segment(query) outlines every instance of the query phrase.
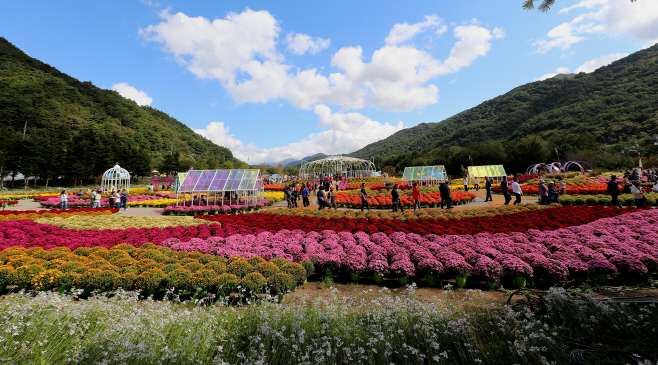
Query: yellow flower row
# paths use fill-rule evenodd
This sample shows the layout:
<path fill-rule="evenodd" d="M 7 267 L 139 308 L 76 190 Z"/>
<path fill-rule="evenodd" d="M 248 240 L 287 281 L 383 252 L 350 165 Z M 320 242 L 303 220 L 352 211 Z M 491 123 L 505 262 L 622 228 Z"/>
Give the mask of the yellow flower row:
<path fill-rule="evenodd" d="M 60 218 L 68 218 L 74 216 L 107 216 L 113 214 L 109 209 L 102 211 L 92 211 L 84 212 L 86 211 L 70 213 L 64 211 L 61 213 L 48 213 L 38 214 L 34 213 L 24 214 L 0 215 L 0 221 L 16 220 L 27 219 L 34 221 L 41 219 L 48 219 L 57 217 Z"/>
<path fill-rule="evenodd" d="M 176 199 L 162 199 L 158 200 L 154 200 L 138 201 L 127 202 L 128 206 L 134 206 L 155 207 L 165 207 L 171 205 L 175 205 L 177 201 Z"/>
<path fill-rule="evenodd" d="M 266 199 L 272 202 L 277 202 L 283 200 L 285 195 L 282 191 L 265 191 L 264 195 L 265 199 Z"/>
<path fill-rule="evenodd" d="M 202 220 L 196 220 L 192 217 L 183 216 L 179 217 L 170 216 L 164 217 L 149 217 L 113 215 L 109 216 L 78 216 L 63 218 L 57 217 L 49 218 L 35 219 L 36 222 L 54 225 L 62 228 L 84 230 L 116 229 L 139 228 L 146 228 L 157 227 L 162 228 L 170 226 L 190 226 L 208 223 Z"/>

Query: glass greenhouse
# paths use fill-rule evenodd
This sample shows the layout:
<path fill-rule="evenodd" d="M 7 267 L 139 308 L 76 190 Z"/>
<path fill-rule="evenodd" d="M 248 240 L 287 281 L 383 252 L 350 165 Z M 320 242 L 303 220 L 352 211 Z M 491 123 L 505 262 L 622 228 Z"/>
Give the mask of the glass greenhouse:
<path fill-rule="evenodd" d="M 299 174 L 301 178 L 306 178 L 317 179 L 337 175 L 350 178 L 355 177 L 367 177 L 376 176 L 375 166 L 372 161 L 337 155 L 338 156 L 331 156 L 318 160 L 306 162 L 302 163 Z"/>
<path fill-rule="evenodd" d="M 468 179 L 472 182 L 476 178 L 480 179 L 483 178 L 492 178 L 496 181 L 502 180 L 502 176 L 507 176 L 503 166 L 501 165 L 490 165 L 486 166 L 468 166 Z"/>
<path fill-rule="evenodd" d="M 194 205 L 204 205 L 203 200 L 206 200 L 206 205 L 256 204 L 264 201 L 264 188 L 260 170 L 256 169 L 239 169 L 235 170 L 190 170 L 182 177 L 179 173 L 180 185 L 177 195 L 177 205 L 185 205 L 191 202 Z"/>
<path fill-rule="evenodd" d="M 442 164 L 437 166 L 426 166 L 406 167 L 403 173 L 402 181 L 409 185 L 410 185 L 416 182 L 420 185 L 435 185 L 446 180 L 447 176 L 445 168 Z"/>
<path fill-rule="evenodd" d="M 130 189 L 130 179 L 131 177 L 129 173 L 126 169 L 120 167 L 118 163 L 114 167 L 105 171 L 102 176 L 101 185 L 101 189 L 104 191 L 108 191 L 125 189 L 128 193 Z"/>

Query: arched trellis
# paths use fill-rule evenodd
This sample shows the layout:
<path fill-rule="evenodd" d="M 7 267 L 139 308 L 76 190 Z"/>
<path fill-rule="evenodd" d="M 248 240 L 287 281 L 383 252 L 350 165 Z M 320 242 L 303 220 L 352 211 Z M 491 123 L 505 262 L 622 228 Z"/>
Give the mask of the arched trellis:
<path fill-rule="evenodd" d="M 569 167 L 576 165 L 579 169 L 580 167 L 581 174 L 585 175 L 585 170 L 581 164 L 585 164 L 586 165 L 592 170 L 594 169 L 591 164 L 585 161 L 569 161 L 565 163 L 564 168 L 565 172 L 569 171 Z"/>
<path fill-rule="evenodd" d="M 114 167 L 105 171 L 102 176 L 101 185 L 101 189 L 104 191 L 118 190 L 125 189 L 128 193 L 130 190 L 130 179 L 131 177 L 129 173 L 126 169 L 120 167 L 118 162 Z"/>
<path fill-rule="evenodd" d="M 338 156 L 330 156 L 323 159 L 302 163 L 299 174 L 301 178 L 322 178 L 336 175 L 340 175 L 346 177 L 368 177 L 376 175 L 375 166 L 372 161 L 337 155 Z"/>
<path fill-rule="evenodd" d="M 553 162 L 549 164 L 543 163 L 532 165 L 527 169 L 527 173 L 529 174 L 536 175 L 540 170 L 544 170 L 548 173 L 550 174 L 559 173 L 562 171 L 562 165 L 558 162 Z"/>

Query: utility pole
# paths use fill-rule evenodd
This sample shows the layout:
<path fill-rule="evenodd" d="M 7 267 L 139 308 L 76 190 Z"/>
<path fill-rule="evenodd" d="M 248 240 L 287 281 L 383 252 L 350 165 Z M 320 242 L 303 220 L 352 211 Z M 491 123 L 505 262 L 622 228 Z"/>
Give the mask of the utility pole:
<path fill-rule="evenodd" d="M 23 139 L 25 138 L 26 132 L 28 122 L 26 119 L 23 133 Z"/>

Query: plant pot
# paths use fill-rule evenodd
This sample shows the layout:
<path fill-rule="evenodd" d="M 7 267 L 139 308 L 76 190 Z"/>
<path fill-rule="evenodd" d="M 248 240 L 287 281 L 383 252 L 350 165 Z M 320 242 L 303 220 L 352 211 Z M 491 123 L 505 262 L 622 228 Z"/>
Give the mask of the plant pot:
<path fill-rule="evenodd" d="M 374 275 L 374 282 L 377 284 L 382 284 L 383 282 L 383 276 L 376 273 Z"/>
<path fill-rule="evenodd" d="M 492 280 L 486 280 L 485 283 L 490 289 L 494 289 L 496 286 L 496 282 Z"/>
<path fill-rule="evenodd" d="M 466 286 L 466 282 L 467 278 L 465 277 L 456 276 L 455 278 L 457 287 L 462 288 L 463 288 Z"/>
<path fill-rule="evenodd" d="M 437 280 L 436 275 L 427 274 L 425 277 L 428 285 L 432 287 L 435 287 L 437 284 Z"/>
<path fill-rule="evenodd" d="M 325 270 L 325 277 L 329 277 L 330 278 L 334 276 L 334 273 L 333 272 L 329 270 Z"/>
<path fill-rule="evenodd" d="M 607 285 L 607 274 L 603 273 L 594 273 L 593 276 L 594 280 L 600 284 L 600 285 L 605 286 Z"/>
<path fill-rule="evenodd" d="M 518 275 L 514 277 L 513 280 L 515 284 L 518 288 L 524 288 L 526 285 L 526 278 L 527 277 Z"/>
<path fill-rule="evenodd" d="M 350 273 L 350 278 L 352 282 L 357 282 L 359 280 L 359 276 L 361 276 L 357 273 Z"/>
<path fill-rule="evenodd" d="M 398 278 L 398 282 L 400 286 L 404 286 L 406 285 L 408 281 L 408 277 L 407 276 L 403 276 Z"/>

